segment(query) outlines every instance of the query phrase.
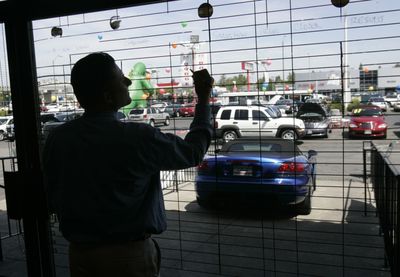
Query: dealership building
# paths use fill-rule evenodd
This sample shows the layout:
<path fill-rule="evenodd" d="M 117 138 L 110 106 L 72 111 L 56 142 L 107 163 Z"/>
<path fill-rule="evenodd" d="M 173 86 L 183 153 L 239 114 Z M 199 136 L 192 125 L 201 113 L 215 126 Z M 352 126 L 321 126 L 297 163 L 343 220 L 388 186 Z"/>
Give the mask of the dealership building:
<path fill-rule="evenodd" d="M 395 66 L 378 66 L 375 68 L 371 66 L 367 69 L 366 67 L 360 67 L 359 69 L 351 68 L 348 71 L 348 82 L 349 88 L 353 94 L 361 93 L 369 91 L 370 92 L 378 92 L 384 94 L 390 93 L 400 89 L 400 64 L 396 64 Z M 295 81 L 294 85 L 296 90 L 306 90 L 310 89 L 318 93 L 325 94 L 341 92 L 342 88 L 341 83 L 341 71 L 340 70 L 318 71 L 314 71 L 295 73 Z"/>

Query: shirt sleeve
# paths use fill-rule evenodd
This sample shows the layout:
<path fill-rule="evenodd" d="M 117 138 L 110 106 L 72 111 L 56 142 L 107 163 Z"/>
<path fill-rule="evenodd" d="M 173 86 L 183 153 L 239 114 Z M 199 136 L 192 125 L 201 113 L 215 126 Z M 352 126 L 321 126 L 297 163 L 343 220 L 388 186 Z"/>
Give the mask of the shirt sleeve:
<path fill-rule="evenodd" d="M 190 130 L 184 139 L 173 134 L 167 133 L 163 133 L 158 129 L 147 126 L 145 128 L 144 133 L 146 133 L 141 149 L 147 153 L 140 156 L 144 156 L 142 160 L 145 164 L 147 169 L 155 172 L 161 170 L 172 170 L 188 168 L 198 165 L 202 160 L 207 151 L 211 141 L 212 133 L 210 110 L 209 105 L 205 105 L 197 104 L 196 106 L 194 119 L 190 126 Z"/>

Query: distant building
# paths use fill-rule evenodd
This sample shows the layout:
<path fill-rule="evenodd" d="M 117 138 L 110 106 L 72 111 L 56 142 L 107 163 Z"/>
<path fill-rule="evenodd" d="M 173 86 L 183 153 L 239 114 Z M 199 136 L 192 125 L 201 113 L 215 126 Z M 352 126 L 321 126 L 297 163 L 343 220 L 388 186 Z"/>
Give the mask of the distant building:
<path fill-rule="evenodd" d="M 395 91 L 396 86 L 400 85 L 400 66 L 375 67 L 359 69 L 350 68 L 348 71 L 349 87 L 352 92 L 379 91 L 385 92 Z M 330 70 L 328 71 L 321 71 L 299 72 L 295 72 L 295 82 L 294 86 L 296 90 L 311 90 L 320 93 L 330 93 L 341 92 L 342 88 L 341 81 L 341 70 Z"/>

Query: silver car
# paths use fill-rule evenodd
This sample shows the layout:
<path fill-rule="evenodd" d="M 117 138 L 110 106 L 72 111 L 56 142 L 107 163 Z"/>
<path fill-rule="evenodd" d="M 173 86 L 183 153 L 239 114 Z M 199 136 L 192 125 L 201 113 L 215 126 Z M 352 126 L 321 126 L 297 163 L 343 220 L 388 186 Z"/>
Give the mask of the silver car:
<path fill-rule="evenodd" d="M 386 112 L 388 110 L 388 106 L 384 98 L 382 97 L 371 97 L 368 101 L 368 105 L 378 106 L 382 111 Z"/>
<path fill-rule="evenodd" d="M 149 124 L 154 127 L 155 125 L 160 124 L 167 126 L 170 124 L 170 117 L 168 113 L 162 112 L 158 109 L 153 107 L 148 107 L 150 108 L 141 108 L 133 109 L 129 112 L 128 119 L 129 120 L 136 122 L 140 122 Z"/>

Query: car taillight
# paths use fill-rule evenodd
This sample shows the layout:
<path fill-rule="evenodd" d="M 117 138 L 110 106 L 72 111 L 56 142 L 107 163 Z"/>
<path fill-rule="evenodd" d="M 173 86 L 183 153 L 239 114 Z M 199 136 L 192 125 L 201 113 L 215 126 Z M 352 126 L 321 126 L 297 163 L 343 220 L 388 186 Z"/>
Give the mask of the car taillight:
<path fill-rule="evenodd" d="M 218 127 L 218 123 L 215 119 L 214 121 L 214 128 L 217 129 Z"/>
<path fill-rule="evenodd" d="M 144 117 L 142 118 L 147 119 L 147 114 L 142 116 Z"/>
<path fill-rule="evenodd" d="M 305 166 L 304 163 L 292 162 L 283 162 L 278 169 L 279 174 L 280 173 L 289 172 L 302 172 L 305 170 Z"/>
<path fill-rule="evenodd" d="M 204 161 L 200 163 L 197 168 L 199 172 L 200 171 L 204 171 L 208 169 L 208 162 L 206 161 Z"/>

